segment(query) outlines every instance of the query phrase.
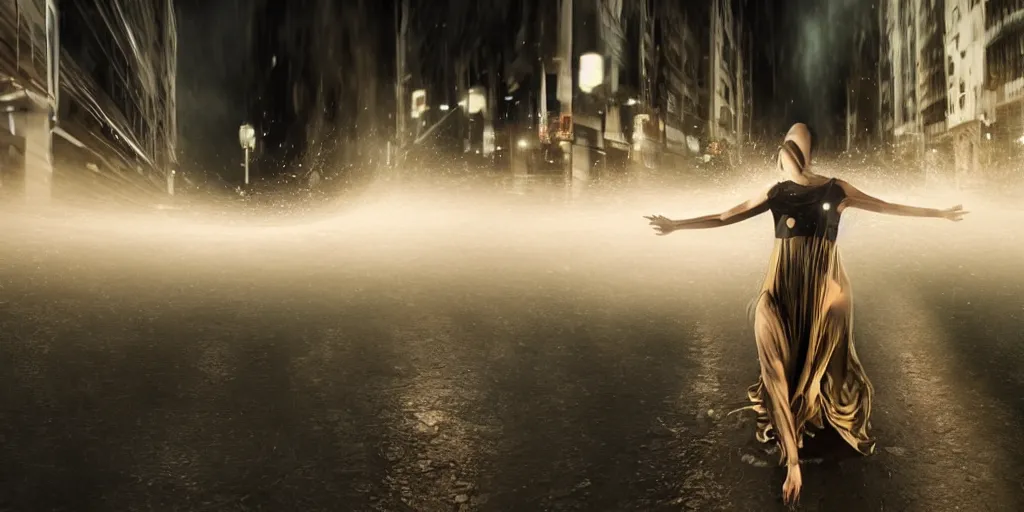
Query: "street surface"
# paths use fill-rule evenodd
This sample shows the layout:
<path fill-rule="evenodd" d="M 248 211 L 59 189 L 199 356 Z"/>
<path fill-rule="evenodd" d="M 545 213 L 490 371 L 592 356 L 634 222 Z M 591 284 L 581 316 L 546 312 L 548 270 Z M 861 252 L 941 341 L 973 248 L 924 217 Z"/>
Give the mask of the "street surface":
<path fill-rule="evenodd" d="M 493 199 L 461 193 L 370 199 L 329 219 L 297 225 L 220 224 L 158 214 L 149 216 L 9 214 L 0 221 L 0 511 L 340 511 L 530 511 L 781 510 L 782 467 L 754 438 L 752 413 L 726 414 L 744 405 L 744 389 L 757 377 L 757 359 L 747 311 L 770 253 L 772 228 L 764 216 L 731 228 L 654 237 L 641 216 L 657 212 L 676 217 L 730 207 L 744 197 L 676 192 L 606 201 L 565 209 L 552 194 Z M 865 459 L 829 439 L 806 446 L 802 511 L 1024 511 L 1024 211 L 964 201 L 973 213 L 962 223 L 848 213 L 840 240 L 854 287 L 857 349 L 877 392 L 872 416 L 879 454 Z"/>

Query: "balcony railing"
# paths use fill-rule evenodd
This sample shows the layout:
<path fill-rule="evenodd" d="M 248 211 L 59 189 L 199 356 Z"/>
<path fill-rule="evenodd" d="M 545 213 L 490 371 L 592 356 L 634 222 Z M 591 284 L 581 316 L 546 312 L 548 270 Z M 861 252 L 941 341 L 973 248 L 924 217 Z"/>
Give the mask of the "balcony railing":
<path fill-rule="evenodd" d="M 986 40 L 991 44 L 996 41 L 1006 33 L 1024 28 L 1024 9 L 995 11 L 987 8 L 986 15 Z"/>

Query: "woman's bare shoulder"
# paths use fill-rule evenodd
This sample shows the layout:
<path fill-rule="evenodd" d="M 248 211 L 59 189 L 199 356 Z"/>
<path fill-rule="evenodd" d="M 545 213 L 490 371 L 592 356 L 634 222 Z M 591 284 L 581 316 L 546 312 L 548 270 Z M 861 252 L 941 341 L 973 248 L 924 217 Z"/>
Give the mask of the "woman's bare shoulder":
<path fill-rule="evenodd" d="M 756 199 L 763 200 L 769 200 L 773 197 L 778 194 L 780 189 L 788 182 L 780 181 L 759 192 L 756 196 Z"/>
<path fill-rule="evenodd" d="M 847 181 L 839 178 L 832 178 L 833 181 L 843 189 L 844 192 L 848 193 L 853 193 L 859 191 L 856 187 Z"/>

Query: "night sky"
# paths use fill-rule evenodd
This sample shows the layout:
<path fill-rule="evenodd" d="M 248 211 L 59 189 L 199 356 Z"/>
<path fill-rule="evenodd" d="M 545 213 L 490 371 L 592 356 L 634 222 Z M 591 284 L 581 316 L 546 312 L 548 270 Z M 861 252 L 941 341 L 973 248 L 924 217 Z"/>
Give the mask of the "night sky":
<path fill-rule="evenodd" d="M 747 17 L 753 21 L 755 48 L 760 50 L 754 61 L 755 135 L 779 136 L 789 123 L 800 120 L 811 123 L 820 137 L 841 137 L 845 74 L 850 56 L 850 17 L 871 7 L 874 2 L 855 0 L 769 0 L 765 2 L 747 0 Z M 241 152 L 237 140 L 238 125 L 246 121 L 254 59 L 271 59 L 270 55 L 254 56 L 249 33 L 254 15 L 268 4 L 286 0 L 177 0 L 179 24 L 178 89 L 179 125 L 183 166 L 206 171 L 228 178 L 241 171 Z M 393 18 L 385 2 L 380 2 L 375 13 L 367 13 L 365 23 L 386 35 L 393 31 Z M 776 89 L 772 90 L 771 67 L 767 51 L 777 51 Z M 439 1 L 431 16 L 436 17 L 451 7 Z M 517 11 L 520 2 L 509 0 L 509 11 Z M 253 33 L 251 37 L 269 37 Z"/>

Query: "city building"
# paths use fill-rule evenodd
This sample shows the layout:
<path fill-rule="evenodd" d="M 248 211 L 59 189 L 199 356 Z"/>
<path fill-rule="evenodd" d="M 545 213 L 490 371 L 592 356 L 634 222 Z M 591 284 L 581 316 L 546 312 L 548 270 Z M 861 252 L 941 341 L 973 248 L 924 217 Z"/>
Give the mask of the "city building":
<path fill-rule="evenodd" d="M 982 98 L 983 124 L 987 125 L 984 142 L 990 141 L 1000 147 L 1011 147 L 1024 141 L 1024 22 L 1024 2 L 1017 0 L 989 0 L 984 3 L 984 43 L 985 47 L 984 70 L 986 92 Z M 990 157 L 999 160 L 1014 157 L 1013 152 L 996 152 Z"/>
<path fill-rule="evenodd" d="M 710 94 L 707 137 L 712 141 L 723 140 L 733 145 L 742 143 L 750 126 L 746 87 L 748 71 L 744 61 L 745 31 L 741 21 L 742 11 L 738 2 L 727 0 L 711 0 L 710 5 L 710 44 L 711 50 L 707 84 L 714 92 Z M 697 18 L 696 23 L 702 22 Z"/>
<path fill-rule="evenodd" d="M 945 35 L 946 23 L 945 0 L 918 0 L 917 30 L 918 74 L 917 80 L 918 114 L 920 129 L 926 140 L 941 139 L 946 131 L 947 90 L 946 83 L 946 60 Z"/>
<path fill-rule="evenodd" d="M 725 0 L 716 0 L 706 3 L 658 3 L 656 41 L 659 48 L 657 83 L 657 110 L 664 125 L 665 152 L 681 154 L 705 152 L 713 143 L 742 144 L 749 135 L 751 128 L 752 107 L 750 59 L 744 56 L 749 52 L 752 41 L 742 18 L 742 3 Z"/>
<path fill-rule="evenodd" d="M 883 39 L 888 40 L 889 59 L 891 78 L 892 139 L 897 146 L 902 146 L 909 141 L 922 140 L 923 134 L 918 123 L 920 116 L 917 82 L 919 55 L 917 44 L 918 14 L 918 0 L 886 0 L 884 8 L 885 13 L 882 26 Z"/>
<path fill-rule="evenodd" d="M 878 126 L 884 136 L 892 136 L 896 142 L 914 135 L 921 150 L 930 145 L 936 151 L 952 148 L 957 179 L 977 172 L 982 162 L 990 164 L 1014 157 L 1015 152 L 1003 150 L 1024 144 L 1024 2 L 1016 0 L 884 0 L 880 19 L 882 44 L 879 68 L 880 119 Z"/>
<path fill-rule="evenodd" d="M 71 196 L 172 190 L 177 154 L 177 130 L 175 81 L 177 61 L 174 0 L 96 0 L 59 3 L 63 10 L 58 13 L 56 0 L 21 0 L 0 5 L 0 92 L 0 104 L 10 117 L 5 136 L 16 144 L 8 144 L 6 153 L 11 156 L 22 148 L 20 162 L 10 158 L 4 174 L 19 183 L 17 194 L 33 201 L 45 201 L 62 191 L 62 184 L 75 184 L 66 191 Z M 82 186 L 99 180 L 104 184 L 98 187 Z"/>
<path fill-rule="evenodd" d="M 988 95 L 985 86 L 985 54 L 986 44 L 984 4 L 983 0 L 947 0 L 945 16 L 946 32 L 945 50 L 948 106 L 947 111 L 947 126 L 953 141 L 956 170 L 958 174 L 971 171 L 978 166 L 982 127 Z"/>
<path fill-rule="evenodd" d="M 897 27 L 893 13 L 898 0 L 879 0 L 875 19 L 878 29 L 878 59 L 877 63 L 878 105 L 879 112 L 877 118 L 876 131 L 879 138 L 884 144 L 892 141 L 892 136 L 895 132 L 896 114 L 897 109 L 896 96 L 895 77 L 902 74 L 900 66 L 898 47 L 895 42 L 898 34 Z"/>
<path fill-rule="evenodd" d="M 891 142 L 898 156 L 927 162 L 938 161 L 937 154 L 949 148 L 950 137 L 947 120 L 948 112 L 947 6 L 945 0 L 881 0 L 879 11 L 880 54 L 878 60 L 878 120 L 874 125 L 878 127 L 880 140 Z"/>
<path fill-rule="evenodd" d="M 22 197 L 33 202 L 44 202 L 49 198 L 52 181 L 52 167 L 50 125 L 51 114 L 56 111 L 59 92 L 57 64 L 59 53 L 56 6 L 52 0 L 33 0 L 22 2 L 5 2 L 0 5 L 0 103 L 6 118 L 0 130 L 0 192 L 5 198 Z"/>
<path fill-rule="evenodd" d="M 711 95 L 708 87 L 711 70 L 711 51 L 712 39 L 711 8 L 704 4 L 661 3 L 658 12 L 658 26 L 656 43 L 660 47 L 657 91 L 659 91 L 657 107 L 664 125 L 665 151 L 678 154 L 697 153 L 712 135 Z"/>

